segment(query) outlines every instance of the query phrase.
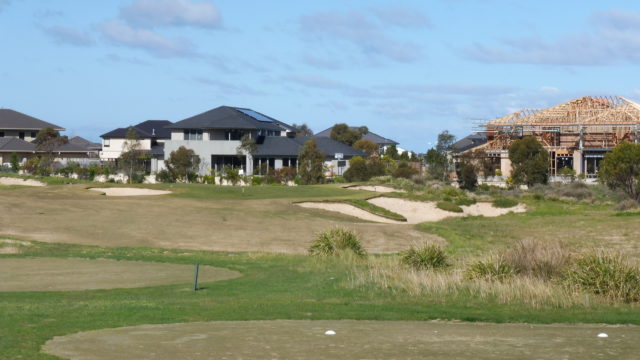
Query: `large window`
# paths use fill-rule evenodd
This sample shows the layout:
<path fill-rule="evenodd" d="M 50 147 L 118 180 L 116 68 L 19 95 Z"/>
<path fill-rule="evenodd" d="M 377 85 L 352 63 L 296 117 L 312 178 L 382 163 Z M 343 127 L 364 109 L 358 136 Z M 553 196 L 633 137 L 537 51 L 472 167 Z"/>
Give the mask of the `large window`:
<path fill-rule="evenodd" d="M 184 130 L 184 140 L 202 140 L 203 136 L 203 130 L 190 129 L 188 130 Z"/>
<path fill-rule="evenodd" d="M 245 133 L 241 130 L 233 129 L 234 130 L 229 130 L 225 131 L 225 139 L 228 140 L 241 140 Z"/>
<path fill-rule="evenodd" d="M 106 147 L 110 147 L 110 139 L 104 139 L 103 146 Z"/>

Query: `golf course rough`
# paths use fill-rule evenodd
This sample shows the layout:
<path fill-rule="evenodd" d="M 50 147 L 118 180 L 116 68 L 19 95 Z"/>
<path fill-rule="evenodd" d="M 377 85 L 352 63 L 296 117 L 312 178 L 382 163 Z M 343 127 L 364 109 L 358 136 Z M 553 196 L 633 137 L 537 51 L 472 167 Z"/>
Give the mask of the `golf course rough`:
<path fill-rule="evenodd" d="M 44 352 L 70 360 L 147 359 L 167 360 L 172 359 L 377 359 L 525 359 L 634 359 L 640 349 L 637 339 L 640 334 L 640 327 L 604 325 L 548 325 L 435 322 L 329 320 L 316 321 L 276 320 L 270 321 L 223 322 L 206 322 L 158 325 L 145 325 L 85 332 L 53 338 L 43 346 Z M 610 335 L 605 339 L 596 336 L 602 331 Z M 335 331 L 335 335 L 324 335 L 328 329 Z"/>
<path fill-rule="evenodd" d="M 193 282 L 194 265 L 132 261 L 122 261 L 103 259 L 62 258 L 0 258 L 0 292 L 21 291 L 64 291 L 143 287 L 187 283 Z M 209 266 L 200 266 L 199 279 L 200 283 L 225 280 L 239 277 L 240 273 L 226 269 Z"/>

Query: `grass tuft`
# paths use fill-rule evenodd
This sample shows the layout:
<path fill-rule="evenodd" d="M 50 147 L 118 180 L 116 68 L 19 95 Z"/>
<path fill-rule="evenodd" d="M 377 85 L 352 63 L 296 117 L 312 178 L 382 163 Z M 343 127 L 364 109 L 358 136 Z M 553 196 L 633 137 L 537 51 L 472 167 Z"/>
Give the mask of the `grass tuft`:
<path fill-rule="evenodd" d="M 339 227 L 335 227 L 324 231 L 319 234 L 309 250 L 309 255 L 326 256 L 331 256 L 338 255 L 342 252 L 349 251 L 360 257 L 366 256 L 366 252 L 362 246 L 360 241 L 357 235 L 354 231 Z"/>
<path fill-rule="evenodd" d="M 505 253 L 504 258 L 505 262 L 515 269 L 518 273 L 543 279 L 550 279 L 561 274 L 569 264 L 571 257 L 569 249 L 562 243 L 555 241 L 543 241 L 531 239 L 523 239 L 518 241 Z"/>
<path fill-rule="evenodd" d="M 503 281 L 513 277 L 518 274 L 517 269 L 510 265 L 502 255 L 496 255 L 486 261 L 478 261 L 470 265 L 465 272 L 465 277 L 470 280 L 474 279 L 478 279 L 494 281 Z"/>
<path fill-rule="evenodd" d="M 493 206 L 497 208 L 510 208 L 515 206 L 518 205 L 518 201 L 514 199 L 510 198 L 503 197 L 499 197 L 493 201 Z"/>
<path fill-rule="evenodd" d="M 417 270 L 438 269 L 447 267 L 449 265 L 446 253 L 444 251 L 439 245 L 426 243 L 418 248 L 412 247 L 401 253 L 401 262 Z"/>

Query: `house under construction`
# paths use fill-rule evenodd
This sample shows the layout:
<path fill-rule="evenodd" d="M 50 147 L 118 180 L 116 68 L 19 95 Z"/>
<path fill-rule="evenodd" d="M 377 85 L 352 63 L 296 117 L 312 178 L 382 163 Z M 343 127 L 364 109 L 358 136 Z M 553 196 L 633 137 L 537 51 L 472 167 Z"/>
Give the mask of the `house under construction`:
<path fill-rule="evenodd" d="M 483 124 L 483 130 L 488 138 L 486 143 L 474 149 L 483 149 L 486 153 L 501 170 L 504 176 L 510 176 L 511 166 L 508 156 L 508 148 L 513 141 L 526 136 L 535 136 L 549 153 L 550 176 L 558 175 L 561 168 L 569 168 L 574 170 L 576 174 L 583 174 L 588 177 L 596 177 L 600 161 L 604 158 L 604 154 L 623 141 L 640 142 L 640 104 L 615 95 L 615 97 L 584 97 L 572 100 L 550 108 L 533 110 L 529 109 L 522 110 Z"/>

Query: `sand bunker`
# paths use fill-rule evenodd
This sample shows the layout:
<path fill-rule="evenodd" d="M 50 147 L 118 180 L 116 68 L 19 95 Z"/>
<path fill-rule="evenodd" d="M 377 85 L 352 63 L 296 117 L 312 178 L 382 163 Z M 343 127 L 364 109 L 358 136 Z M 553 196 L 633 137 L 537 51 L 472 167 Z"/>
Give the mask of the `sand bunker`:
<path fill-rule="evenodd" d="M 379 197 L 368 200 L 373 204 L 380 206 L 404 216 L 407 220 L 407 224 L 415 224 L 430 221 L 439 221 L 451 217 L 476 216 L 481 216 L 492 217 L 504 215 L 510 212 L 522 212 L 526 211 L 526 207 L 521 204 L 511 208 L 494 208 L 491 203 L 479 203 L 469 206 L 461 206 L 463 213 L 456 213 L 442 210 L 436 207 L 436 202 L 421 202 L 395 198 Z"/>
<path fill-rule="evenodd" d="M 97 191 L 103 193 L 108 196 L 145 196 L 160 195 L 168 194 L 172 193 L 169 191 L 140 188 L 111 187 L 109 188 L 91 188 L 88 190 Z"/>
<path fill-rule="evenodd" d="M 0 291 L 61 291 L 143 287 L 186 283 L 192 283 L 194 267 L 190 265 L 99 259 L 59 258 L 0 258 Z M 226 269 L 207 266 L 200 266 L 199 282 L 219 281 L 239 277 L 240 273 Z"/>
<path fill-rule="evenodd" d="M 10 185 L 31 186 L 39 187 L 46 186 L 46 184 L 42 182 L 36 180 L 30 179 L 15 178 L 7 177 L 0 177 L 0 184 L 10 186 Z"/>
<path fill-rule="evenodd" d="M 340 203 L 309 202 L 296 204 L 302 207 L 320 209 L 337 212 L 365 220 L 391 224 L 417 224 L 423 222 L 433 222 L 452 217 L 477 216 L 481 216 L 492 217 L 504 215 L 511 212 L 526 212 L 526 207 L 521 204 L 511 208 L 494 208 L 491 203 L 479 203 L 469 206 L 461 206 L 463 213 L 456 213 L 442 210 L 437 207 L 435 202 L 422 202 L 403 199 L 382 197 L 377 197 L 367 201 L 373 204 L 387 209 L 403 216 L 408 220 L 405 222 L 397 221 L 376 215 L 351 205 Z"/>
<path fill-rule="evenodd" d="M 44 352 L 67 359 L 76 360 L 141 359 L 311 359 L 468 359 L 636 359 L 639 346 L 636 339 L 640 336 L 640 326 L 498 324 L 401 321 L 292 321 L 269 321 L 186 323 L 162 325 L 146 325 L 85 332 L 54 338 L 43 345 Z M 596 336 L 603 331 L 610 336 L 604 340 Z M 324 335 L 327 330 L 334 330 L 336 335 Z"/>
<path fill-rule="evenodd" d="M 391 187 L 385 186 L 351 186 L 345 188 L 349 189 L 358 190 L 363 190 L 377 192 L 381 193 L 398 192 L 405 192 L 407 191 L 395 189 Z"/>
<path fill-rule="evenodd" d="M 319 209 L 336 212 L 359 218 L 365 220 L 383 223 L 396 224 L 405 224 L 406 222 L 397 221 L 373 214 L 369 212 L 348 204 L 340 203 L 318 202 L 306 202 L 302 203 L 297 203 L 296 205 L 307 208 Z"/>

